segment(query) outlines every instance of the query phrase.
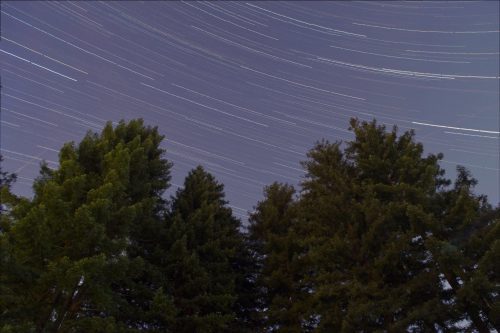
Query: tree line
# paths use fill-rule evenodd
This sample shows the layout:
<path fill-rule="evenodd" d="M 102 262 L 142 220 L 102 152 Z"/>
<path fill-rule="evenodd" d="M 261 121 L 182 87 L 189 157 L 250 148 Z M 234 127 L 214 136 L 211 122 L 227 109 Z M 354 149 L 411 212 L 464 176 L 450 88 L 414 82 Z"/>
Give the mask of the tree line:
<path fill-rule="evenodd" d="M 139 119 L 128 122 L 122 121 L 115 128 L 109 122 L 100 133 L 89 132 L 79 144 L 67 143 L 60 149 L 58 169 L 51 169 L 42 162 L 39 176 L 33 183 L 33 199 L 17 196 L 10 191 L 16 176 L 0 170 L 1 201 L 0 240 L 0 332 L 311 332 L 489 332 L 500 329 L 500 209 L 473 191 L 477 182 L 466 168 L 457 167 L 457 178 L 451 182 L 439 164 L 442 154 L 424 156 L 423 145 L 415 141 L 413 130 L 398 134 L 397 128 L 388 129 L 374 121 L 368 122 L 351 119 L 350 127 L 355 139 L 345 142 L 319 141 L 309 152 L 303 166 L 306 173 L 299 190 L 288 184 L 274 183 L 264 189 L 264 197 L 250 214 L 248 226 L 234 217 L 225 198 L 223 185 L 200 166 L 189 172 L 182 187 L 168 200 L 164 195 L 170 184 L 172 166 L 160 144 L 163 138 L 156 127 L 147 126 Z"/>

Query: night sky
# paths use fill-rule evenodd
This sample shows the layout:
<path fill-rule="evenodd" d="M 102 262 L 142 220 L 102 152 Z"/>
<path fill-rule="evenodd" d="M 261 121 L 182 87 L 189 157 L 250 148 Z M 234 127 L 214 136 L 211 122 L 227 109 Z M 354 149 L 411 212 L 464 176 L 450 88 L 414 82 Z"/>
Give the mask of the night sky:
<path fill-rule="evenodd" d="M 243 219 L 262 196 L 263 187 L 275 181 L 297 184 L 305 176 L 299 163 L 318 139 L 349 140 L 354 137 L 347 131 L 349 118 L 354 116 L 364 120 L 376 119 L 390 127 L 395 124 L 402 130 L 415 129 L 417 140 L 423 142 L 427 153 L 444 152 L 443 164 L 449 178 L 454 178 L 457 163 L 466 166 L 479 181 L 477 192 L 487 194 L 494 205 L 499 199 L 499 1 L 475 2 L 325 2 L 159 2 L 14 2 L 2 1 L 0 57 L 1 65 L 1 152 L 4 157 L 3 168 L 19 175 L 14 192 L 29 196 L 42 159 L 57 168 L 57 152 L 65 141 L 81 141 L 87 130 L 100 131 L 106 121 L 142 117 L 147 124 L 157 125 L 166 138 L 163 143 L 169 160 L 174 161 L 172 191 L 181 185 L 189 169 L 201 164 L 222 182 L 234 213 Z"/>

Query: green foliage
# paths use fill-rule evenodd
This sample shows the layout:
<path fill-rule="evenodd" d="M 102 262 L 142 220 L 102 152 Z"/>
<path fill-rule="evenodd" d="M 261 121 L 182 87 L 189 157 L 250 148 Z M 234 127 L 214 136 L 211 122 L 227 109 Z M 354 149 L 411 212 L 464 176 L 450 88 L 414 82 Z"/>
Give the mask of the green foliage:
<path fill-rule="evenodd" d="M 223 185 L 201 167 L 191 170 L 183 185 L 168 202 L 163 195 L 169 185 L 171 163 L 164 159 L 158 129 L 145 126 L 141 120 L 122 122 L 114 128 L 109 122 L 100 134 L 88 133 L 80 144 L 68 143 L 60 151 L 58 168 L 53 170 L 42 164 L 32 200 L 15 196 L 9 190 L 16 177 L 0 170 L 1 206 L 0 227 L 0 332 L 295 332 L 489 332 L 500 327 L 500 226 L 500 207 L 492 208 L 486 197 L 473 193 L 477 182 L 465 168 L 459 166 L 455 183 L 445 179 L 439 164 L 442 154 L 423 156 L 423 146 L 415 141 L 412 130 L 399 135 L 396 126 L 389 131 L 375 122 L 361 122 L 351 119 L 354 140 L 344 143 L 319 141 L 302 164 L 307 172 L 298 194 L 292 186 L 276 183 L 265 188 L 263 198 L 252 212 L 246 235 L 225 200 Z"/>
<path fill-rule="evenodd" d="M 432 252 L 437 266 L 450 285 L 449 299 L 451 311 L 456 314 L 457 319 L 463 318 L 472 321 L 473 326 L 480 332 L 488 332 L 493 328 L 500 329 L 499 314 L 500 272 L 497 264 L 500 257 L 500 249 L 499 245 L 500 235 L 499 223 L 500 217 L 500 207 L 493 209 L 487 202 L 486 197 L 475 195 L 473 189 L 477 182 L 464 167 L 457 167 L 458 174 L 453 189 L 440 194 L 441 209 L 435 214 L 440 216 L 440 223 L 433 226 L 431 235 L 427 241 L 428 247 Z"/>
<path fill-rule="evenodd" d="M 2 165 L 3 157 L 4 156 L 0 155 L 0 232 L 8 227 L 9 222 L 8 217 L 10 211 L 10 207 L 19 199 L 14 195 L 12 194 L 11 189 L 12 184 L 16 181 L 18 175 L 12 174 L 2 170 Z"/>
<path fill-rule="evenodd" d="M 293 187 L 286 185 L 275 183 L 264 189 L 265 198 L 257 206 L 250 219 L 249 234 L 254 256 L 259 273 L 256 281 L 259 293 L 257 295 L 262 314 L 260 320 L 262 325 L 269 328 L 275 328 L 280 332 L 301 332 L 302 303 L 299 302 L 300 292 L 299 283 L 296 279 L 298 268 L 294 257 L 299 253 L 297 241 L 300 236 L 289 231 L 295 222 L 297 213 L 294 198 L 295 191 Z"/>
<path fill-rule="evenodd" d="M 11 186 L 15 181 L 17 177 L 15 174 L 12 174 L 5 171 L 3 171 L 2 166 L 3 157 L 4 156 L 0 155 L 0 188 L 1 188 L 5 187 L 10 188 Z"/>
<path fill-rule="evenodd" d="M 411 324 L 412 310 L 417 308 L 421 311 L 439 289 L 433 268 L 426 265 L 426 253 L 420 238 L 425 237 L 426 225 L 432 218 L 425 209 L 429 204 L 429 195 L 444 181 L 439 177 L 443 174 L 437 162 L 441 156 L 422 157 L 422 146 L 413 142 L 413 133 L 407 132 L 398 138 L 396 127 L 388 134 L 383 126 L 377 126 L 375 122 L 363 123 L 353 120 L 350 126 L 355 135 L 355 140 L 347 143 L 345 151 L 341 151 L 341 143 L 320 142 L 309 154 L 309 160 L 304 163 L 308 177 L 302 184 L 304 193 L 301 198 L 302 233 L 307 251 L 304 255 L 310 266 L 304 277 L 311 289 L 310 297 L 312 315 L 320 318 L 316 331 L 397 330 L 399 322 L 408 321 L 407 325 Z M 432 308 L 420 314 L 421 318 L 428 317 Z"/>
<path fill-rule="evenodd" d="M 439 165 L 442 154 L 423 156 L 423 145 L 414 141 L 414 133 L 410 131 L 398 136 L 396 126 L 390 131 L 374 122 L 359 122 L 353 118 L 350 129 L 354 132 L 354 140 L 346 143 L 321 141 L 308 153 L 309 159 L 303 163 L 307 173 L 299 199 L 293 200 L 293 189 L 276 183 L 265 190 L 266 197 L 258 206 L 251 220 L 250 233 L 259 265 L 258 278 L 261 294 L 261 308 L 264 330 L 284 332 L 329 332 L 384 331 L 395 332 L 460 331 L 454 324 L 463 320 L 482 333 L 498 326 L 498 270 L 493 262 L 498 259 L 498 219 L 484 197 L 474 195 L 472 189 L 476 182 L 464 168 L 459 167 L 457 180 L 452 190 Z"/>
<path fill-rule="evenodd" d="M 164 273 L 167 282 L 164 287 L 172 297 L 177 311 L 174 323 L 171 329 L 175 332 L 232 332 L 238 329 L 238 321 L 242 321 L 241 304 L 237 283 L 244 280 L 245 269 L 240 269 L 245 263 L 246 250 L 242 235 L 239 230 L 240 222 L 234 218 L 224 199 L 223 186 L 215 181 L 211 175 L 198 166 L 186 177 L 183 189 L 179 189 L 173 199 L 171 213 L 168 219 L 169 224 L 167 237 L 163 243 L 167 253 Z"/>
<path fill-rule="evenodd" d="M 74 143 L 65 144 L 59 155 L 59 168 L 53 171 L 42 165 L 40 176 L 34 184 L 34 197 L 32 201 L 24 200 L 16 204 L 11 213 L 15 220 L 8 233 L 2 235 L 2 242 L 8 243 L 9 254 L 2 264 L 10 270 L 2 279 L 2 321 L 11 325 L 31 325 L 37 331 L 65 331 L 71 328 L 81 327 L 81 331 L 112 331 L 118 329 L 113 317 L 120 313 L 121 296 L 114 286 L 127 277 L 127 272 L 135 262 L 131 254 L 138 245 L 138 235 L 162 209 L 161 195 L 168 185 L 170 164 L 161 157 L 162 151 L 158 146 L 162 138 L 155 128 L 145 127 L 140 119 L 127 123 L 122 122 L 114 129 L 109 122 L 100 135 L 89 133 L 77 147 Z"/>

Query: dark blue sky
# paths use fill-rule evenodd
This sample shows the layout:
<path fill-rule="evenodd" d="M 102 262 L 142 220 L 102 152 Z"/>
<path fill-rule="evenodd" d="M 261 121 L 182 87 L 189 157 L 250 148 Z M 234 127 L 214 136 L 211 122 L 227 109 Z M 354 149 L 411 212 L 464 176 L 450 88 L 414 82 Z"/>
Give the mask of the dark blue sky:
<path fill-rule="evenodd" d="M 1 151 L 5 159 L 3 167 L 20 175 L 14 191 L 28 196 L 41 159 L 47 160 L 52 167 L 57 167 L 57 152 L 64 142 L 81 140 L 88 129 L 99 131 L 106 121 L 143 117 L 148 124 L 157 125 L 166 138 L 167 158 L 173 161 L 173 189 L 180 185 L 188 170 L 201 163 L 225 184 L 227 196 L 236 215 L 243 217 L 261 197 L 263 187 L 275 180 L 295 184 L 304 176 L 299 163 L 317 139 L 325 138 L 331 141 L 353 139 L 347 130 L 349 118 L 376 119 L 389 125 L 396 124 L 402 130 L 413 128 L 428 152 L 443 152 L 448 177 L 453 178 L 456 164 L 467 166 L 480 181 L 476 191 L 487 194 L 495 205 L 499 198 L 499 1 L 479 2 L 220 2 L 3 2 L 1 16 L 2 38 L 0 52 L 2 83 Z"/>

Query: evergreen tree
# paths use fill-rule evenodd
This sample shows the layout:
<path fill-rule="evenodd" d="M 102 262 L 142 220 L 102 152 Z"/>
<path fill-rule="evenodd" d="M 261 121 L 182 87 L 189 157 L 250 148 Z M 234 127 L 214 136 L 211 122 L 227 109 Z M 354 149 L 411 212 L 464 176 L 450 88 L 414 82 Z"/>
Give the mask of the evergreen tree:
<path fill-rule="evenodd" d="M 464 167 L 458 166 L 457 171 L 457 178 L 452 189 L 440 193 L 436 215 L 439 222 L 433 225 L 432 234 L 427 241 L 428 247 L 432 253 L 433 259 L 441 274 L 441 278 L 447 286 L 448 293 L 444 300 L 449 304 L 451 314 L 449 320 L 470 322 L 471 326 L 481 332 L 490 332 L 493 328 L 500 329 L 500 305 L 499 301 L 500 285 L 500 271 L 498 267 L 500 256 L 500 231 L 498 223 L 500 216 L 500 207 L 493 209 L 484 196 L 474 194 L 473 189 L 477 182 Z"/>
<path fill-rule="evenodd" d="M 140 234 L 152 226 L 155 215 L 162 209 L 161 194 L 168 185 L 170 164 L 161 157 L 162 151 L 158 146 L 162 138 L 155 128 L 145 127 L 140 119 L 128 123 L 122 122 L 114 129 L 109 122 L 100 135 L 89 133 L 77 147 L 74 143 L 65 144 L 59 155 L 59 169 L 51 170 L 43 164 L 39 178 L 34 182 L 34 197 L 32 201 L 22 200 L 11 210 L 15 221 L 7 234 L 1 236 L 7 238 L 10 244 L 9 263 L 15 267 L 1 282 L 7 286 L 8 295 L 2 295 L 2 321 L 14 327 L 30 328 L 37 332 L 56 332 L 73 331 L 100 332 L 127 331 L 130 323 L 117 321 L 128 296 L 117 292 L 117 285 L 128 279 L 128 272 L 137 271 L 141 261 L 140 256 L 149 249 L 141 243 Z"/>
<path fill-rule="evenodd" d="M 224 199 L 223 186 L 200 166 L 189 173 L 184 182 L 184 188 L 178 190 L 173 201 L 167 236 L 163 245 L 168 247 L 163 270 L 167 281 L 164 288 L 173 298 L 176 314 L 171 328 L 173 332 L 238 332 L 241 306 L 241 299 L 237 292 L 238 288 L 237 283 L 245 279 L 241 264 L 246 254 L 245 244 L 240 229 L 240 222 L 232 216 L 231 209 L 227 207 Z"/>
<path fill-rule="evenodd" d="M 266 331 L 287 332 L 302 332 L 301 317 L 298 299 L 299 294 L 297 277 L 297 269 L 291 265 L 297 263 L 292 260 L 297 253 L 298 241 L 294 236 L 301 237 L 292 233 L 292 227 L 297 213 L 294 198 L 295 191 L 292 186 L 275 183 L 264 189 L 265 198 L 257 206 L 250 219 L 249 234 L 254 256 L 257 266 L 257 279 L 259 308 L 261 316 L 261 324 Z"/>
<path fill-rule="evenodd" d="M 12 277 L 17 274 L 19 265 L 11 258 L 12 250 L 12 246 L 8 236 L 14 221 L 11 213 L 12 207 L 18 203 L 19 199 L 11 191 L 11 187 L 16 179 L 16 175 L 3 171 L 2 166 L 3 157 L 0 154 L 0 332 L 6 332 L 25 331 L 29 329 L 29 325 L 20 325 L 10 318 L 4 318 L 4 315 L 11 304 L 16 304 L 20 302 L 19 296 L 14 293 L 12 286 Z"/>
<path fill-rule="evenodd" d="M 407 132 L 398 137 L 396 128 L 388 132 L 374 121 L 369 123 L 352 120 L 350 129 L 355 133 L 355 139 L 347 144 L 345 150 L 341 151 L 341 143 L 320 142 L 309 154 L 309 160 L 304 163 L 308 177 L 303 183 L 303 193 L 301 199 L 301 232 L 306 240 L 306 255 L 310 264 L 305 279 L 309 281 L 312 290 L 310 297 L 312 318 L 319 318 L 315 330 L 325 332 L 335 331 L 380 330 L 399 331 L 417 322 L 432 330 L 434 322 L 428 322 L 435 314 L 425 305 L 429 302 L 438 307 L 434 294 L 439 291 L 434 270 L 425 261 L 426 252 L 422 243 L 429 217 L 424 208 L 430 204 L 428 197 L 446 182 L 441 177 L 443 172 L 437 163 L 440 157 L 433 155 L 422 157 L 423 146 L 413 142 L 413 132 Z M 413 312 L 417 307 L 420 313 Z"/>
<path fill-rule="evenodd" d="M 354 140 L 345 143 L 320 141 L 309 153 L 304 165 L 307 173 L 298 196 L 292 186 L 276 183 L 265 188 L 265 196 L 251 215 L 247 234 L 242 234 L 240 221 L 234 218 L 225 198 L 222 185 L 201 167 L 192 170 L 169 204 L 162 197 L 169 184 L 171 163 L 164 159 L 157 128 L 145 127 L 141 120 L 122 122 L 114 129 L 109 122 L 100 134 L 88 133 L 79 145 L 68 143 L 60 151 L 58 168 L 53 170 L 42 164 L 32 200 L 15 196 L 9 190 L 16 177 L 0 170 L 0 332 L 331 332 L 488 332 L 500 329 L 500 226 L 500 206 L 494 209 L 484 196 L 474 194 L 475 178 L 462 166 L 452 187 L 439 165 L 442 154 L 423 156 L 423 146 L 415 141 L 412 130 L 398 135 L 396 126 L 390 131 L 375 122 L 362 122 L 351 119 Z"/>
<path fill-rule="evenodd" d="M 1 154 L 0 157 L 0 188 L 2 188 L 6 187 L 10 189 L 11 186 L 15 181 L 17 177 L 16 175 L 5 171 L 3 171 L 2 164 L 3 160 L 3 156 Z"/>
<path fill-rule="evenodd" d="M 13 204 L 17 203 L 17 198 L 11 191 L 11 187 L 16 180 L 18 175 L 3 171 L 2 165 L 3 157 L 4 156 L 0 155 L 0 235 L 4 231 L 9 228 L 10 222 L 10 211 Z"/>
<path fill-rule="evenodd" d="M 493 262 L 498 256 L 497 219 L 491 218 L 492 210 L 484 197 L 472 195 L 471 188 L 475 182 L 461 168 L 454 189 L 448 190 L 449 182 L 438 164 L 442 154 L 423 156 L 423 145 L 414 141 L 414 133 L 410 131 L 398 136 L 396 126 L 390 131 L 374 122 L 359 122 L 353 118 L 350 129 L 356 134 L 354 140 L 346 143 L 319 142 L 308 154 L 309 160 L 303 163 L 307 173 L 299 199 L 287 213 L 283 208 L 292 203 L 278 198 L 286 198 L 286 189 L 275 185 L 269 188 L 266 199 L 257 206 L 257 212 L 252 216 L 251 235 L 254 239 L 259 261 L 267 330 L 286 331 L 344 332 L 361 331 L 417 332 L 432 331 L 459 331 L 458 322 L 469 320 L 474 328 L 482 332 L 496 326 L 498 318 L 498 295 L 497 270 Z M 276 297 L 278 292 L 283 292 L 285 297 Z"/>

